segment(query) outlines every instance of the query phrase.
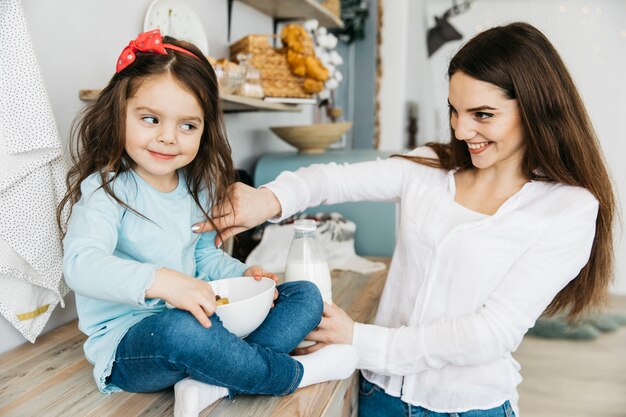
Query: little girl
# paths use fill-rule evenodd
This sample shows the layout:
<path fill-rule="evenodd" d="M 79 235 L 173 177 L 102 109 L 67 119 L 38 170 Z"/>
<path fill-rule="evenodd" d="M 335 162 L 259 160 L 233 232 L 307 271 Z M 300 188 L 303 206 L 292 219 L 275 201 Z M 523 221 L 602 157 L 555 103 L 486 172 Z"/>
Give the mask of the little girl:
<path fill-rule="evenodd" d="M 86 357 L 94 366 L 94 375 L 98 388 L 105 393 L 119 391 L 152 392 L 175 386 L 175 416 L 197 416 L 200 411 L 221 397 L 245 394 L 289 395 L 298 387 L 351 376 L 356 364 L 356 353 L 350 345 L 331 345 L 311 355 L 290 357 L 288 353 L 320 322 L 323 303 L 317 287 L 305 281 L 279 285 L 275 305 L 261 326 L 243 340 L 228 331 L 214 313 L 216 306 L 215 295 L 207 281 L 243 275 L 276 279 L 276 275 L 238 262 L 213 245 L 215 235 L 205 234 L 198 238 L 190 226 L 202 219 L 211 222 L 207 212 L 223 198 L 235 175 L 220 110 L 216 77 L 209 62 L 194 45 L 168 37 L 162 38 L 158 29 L 141 34 L 122 51 L 115 74 L 96 102 L 84 110 L 72 132 L 74 165 L 67 174 L 68 191 L 57 211 L 60 224 L 65 205 L 71 210 L 64 241 L 64 275 L 69 286 L 75 291 L 80 328 L 88 337 L 84 347 Z M 177 308 L 166 309 L 166 302 Z"/>

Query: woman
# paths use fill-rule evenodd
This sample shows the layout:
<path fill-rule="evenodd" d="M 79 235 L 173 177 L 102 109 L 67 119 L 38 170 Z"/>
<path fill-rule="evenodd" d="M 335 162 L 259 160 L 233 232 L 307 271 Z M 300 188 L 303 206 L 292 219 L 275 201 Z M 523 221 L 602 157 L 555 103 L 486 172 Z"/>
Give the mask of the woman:
<path fill-rule="evenodd" d="M 326 305 L 321 325 L 307 337 L 318 342 L 309 352 L 327 343 L 350 343 L 358 350 L 361 375 L 360 416 L 510 416 L 517 412 L 517 386 L 521 380 L 519 364 L 510 356 L 541 314 L 566 310 L 571 318 L 603 302 L 612 272 L 612 227 L 614 211 L 614 195 L 596 137 L 580 97 L 562 60 L 547 38 L 530 24 L 515 23 L 487 30 L 469 41 L 453 58 L 448 69 L 451 139 L 449 144 L 433 143 L 402 156 L 351 165 L 317 165 L 286 173 L 258 190 L 238 184 L 231 187 L 232 202 L 212 211 L 217 227 L 228 237 L 270 218 L 277 221 L 309 206 L 359 200 L 395 200 L 401 204 L 398 239 L 374 325 L 355 323 L 339 307 Z"/>

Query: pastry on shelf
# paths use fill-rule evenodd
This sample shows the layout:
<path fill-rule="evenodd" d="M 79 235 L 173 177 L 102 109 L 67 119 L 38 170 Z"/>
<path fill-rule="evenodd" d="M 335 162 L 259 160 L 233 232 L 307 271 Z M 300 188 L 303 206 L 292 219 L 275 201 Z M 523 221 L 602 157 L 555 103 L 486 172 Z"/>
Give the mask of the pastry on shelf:
<path fill-rule="evenodd" d="M 281 36 L 281 40 L 284 46 L 287 50 L 287 61 L 293 74 L 304 78 L 303 87 L 305 92 L 313 94 L 322 91 L 324 87 L 324 82 L 329 78 L 329 71 L 316 56 L 313 44 L 313 40 L 304 27 L 294 24 L 289 24 L 282 29 Z"/>

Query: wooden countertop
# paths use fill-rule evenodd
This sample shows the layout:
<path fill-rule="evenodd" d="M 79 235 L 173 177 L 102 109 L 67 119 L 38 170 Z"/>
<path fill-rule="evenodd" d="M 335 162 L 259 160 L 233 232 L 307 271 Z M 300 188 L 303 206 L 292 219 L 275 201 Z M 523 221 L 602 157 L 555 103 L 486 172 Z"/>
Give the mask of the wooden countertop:
<path fill-rule="evenodd" d="M 125 416 L 160 417 L 173 415 L 173 389 L 151 394 L 118 393 L 111 395 L 103 395 L 96 389 L 92 374 L 92 366 L 85 360 L 82 348 L 85 337 L 77 328 L 77 322 L 73 321 L 39 338 L 36 344 L 20 346 L 0 356 L 0 415 L 5 417 L 14 416 Z M 199 415 L 205 417 L 315 417 L 356 416 L 356 406 L 357 372 L 352 378 L 310 386 L 285 397 L 256 396 L 240 395 L 231 400 L 222 399 Z M 353 319 L 360 322 L 372 322 L 386 278 L 387 270 L 381 272 L 364 275 L 352 272 L 336 271 L 332 273 L 334 302 L 346 310 Z M 388 258 L 371 258 L 388 263 Z"/>

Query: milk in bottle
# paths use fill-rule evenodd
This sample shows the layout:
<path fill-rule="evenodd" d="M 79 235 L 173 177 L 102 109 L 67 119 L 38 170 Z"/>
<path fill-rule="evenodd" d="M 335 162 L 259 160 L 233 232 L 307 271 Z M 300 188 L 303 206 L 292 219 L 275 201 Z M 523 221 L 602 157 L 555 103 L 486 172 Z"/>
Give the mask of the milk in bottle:
<path fill-rule="evenodd" d="M 285 271 L 285 281 L 307 280 L 316 284 L 319 289 L 324 301 L 328 303 L 332 303 L 331 278 L 328 265 L 324 255 L 315 238 L 316 222 L 312 219 L 304 219 L 295 221 L 294 226 L 294 236 L 288 253 Z M 314 342 L 307 341 L 300 344 L 299 347 L 311 346 Z"/>

